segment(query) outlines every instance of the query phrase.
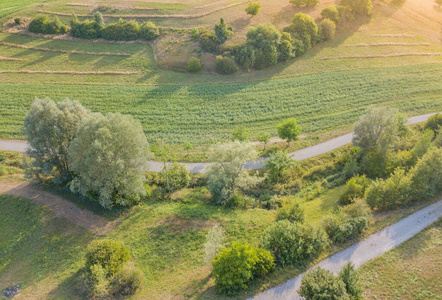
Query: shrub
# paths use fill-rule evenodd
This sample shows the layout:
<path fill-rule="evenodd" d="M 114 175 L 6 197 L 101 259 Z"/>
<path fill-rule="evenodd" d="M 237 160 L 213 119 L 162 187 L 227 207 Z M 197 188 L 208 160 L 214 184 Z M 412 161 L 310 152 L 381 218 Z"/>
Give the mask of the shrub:
<path fill-rule="evenodd" d="M 277 221 L 283 220 L 287 220 L 291 222 L 296 222 L 303 223 L 305 218 L 305 214 L 304 209 L 300 206 L 299 202 L 291 205 L 284 205 L 278 210 L 276 218 Z"/>
<path fill-rule="evenodd" d="M 328 234 L 330 239 L 335 243 L 342 243 L 354 238 L 361 234 L 363 230 L 368 226 L 368 219 L 364 217 L 358 217 L 352 218 L 347 220 L 343 222 L 338 223 L 328 228 Z"/>
<path fill-rule="evenodd" d="M 350 262 L 344 266 L 340 272 L 338 277 L 345 285 L 346 290 L 351 300 L 358 300 L 362 299 L 362 293 L 363 291 L 362 286 L 359 281 L 359 277 L 358 274 L 354 268 L 354 267 Z"/>
<path fill-rule="evenodd" d="M 427 129 L 419 136 L 418 140 L 413 148 L 411 154 L 412 152 L 413 159 L 417 161 L 417 159 L 421 157 L 433 146 L 432 141 L 434 137 L 434 131 L 430 130 L 431 129 Z"/>
<path fill-rule="evenodd" d="M 238 68 L 235 63 L 231 58 L 227 57 L 217 56 L 216 59 L 215 68 L 218 74 L 232 74 L 238 71 Z"/>
<path fill-rule="evenodd" d="M 324 300 L 329 299 L 350 300 L 346 290 L 344 282 L 338 278 L 335 277 L 332 272 L 323 269 L 319 267 L 309 272 L 303 276 L 301 284 L 299 291 L 299 294 L 307 300 Z"/>
<path fill-rule="evenodd" d="M 247 14 L 253 16 L 258 15 L 261 10 L 261 3 L 257 2 L 249 2 L 245 10 Z"/>
<path fill-rule="evenodd" d="M 101 13 L 97 12 L 95 15 L 95 20 L 93 21 L 86 20 L 80 23 L 78 19 L 74 14 L 70 24 L 71 27 L 70 34 L 74 37 L 86 39 L 94 39 L 99 38 L 101 34 L 101 30 L 102 30 L 104 26 L 104 22 Z"/>
<path fill-rule="evenodd" d="M 296 13 L 290 25 L 283 30 L 289 32 L 293 37 L 297 39 L 302 40 L 306 47 L 310 48 L 314 45 L 317 38 L 318 31 L 318 27 L 315 22 L 313 18 L 307 14 L 301 13 Z"/>
<path fill-rule="evenodd" d="M 238 62 L 248 68 L 250 65 L 256 69 L 261 69 L 276 64 L 278 61 L 278 48 L 281 41 L 281 34 L 272 24 L 261 24 L 256 27 L 250 27 L 247 33 L 247 38 L 246 45 L 239 51 L 238 58 Z"/>
<path fill-rule="evenodd" d="M 22 19 L 17 17 L 17 18 L 14 19 L 14 21 L 16 25 L 20 25 L 22 23 Z"/>
<path fill-rule="evenodd" d="M 289 2 L 294 6 L 314 6 L 320 2 L 320 0 L 290 0 Z"/>
<path fill-rule="evenodd" d="M 163 174 L 164 178 L 163 180 L 166 184 L 169 191 L 172 192 L 180 189 L 185 188 L 189 185 L 190 179 L 189 172 L 185 164 L 181 163 L 175 163 L 170 166 L 163 168 Z"/>
<path fill-rule="evenodd" d="M 325 8 L 321 11 L 321 15 L 323 19 L 329 19 L 331 20 L 337 25 L 341 23 L 346 7 L 340 6 L 332 5 Z"/>
<path fill-rule="evenodd" d="M 364 196 L 366 188 L 367 188 L 371 181 L 364 175 L 360 176 L 361 175 L 357 175 L 353 177 L 346 183 L 346 189 L 339 199 L 339 204 L 342 205 L 346 205 L 352 203 L 353 199 L 357 198 L 361 198 Z"/>
<path fill-rule="evenodd" d="M 268 174 L 268 178 L 270 182 L 275 183 L 284 182 L 287 178 L 287 170 L 294 166 L 295 161 L 288 157 L 287 153 L 282 151 L 278 151 L 271 155 L 268 160 L 264 163 L 264 167 Z"/>
<path fill-rule="evenodd" d="M 187 65 L 187 71 L 190 72 L 195 73 L 200 71 L 202 67 L 202 65 L 200 59 L 193 57 L 191 57 Z"/>
<path fill-rule="evenodd" d="M 200 33 L 199 29 L 195 27 L 196 28 L 192 28 L 189 33 L 190 33 L 190 35 L 192 39 L 192 40 L 196 40 L 200 37 Z"/>
<path fill-rule="evenodd" d="M 410 203 L 412 199 L 412 185 L 413 183 L 410 176 L 406 175 L 404 170 L 398 168 L 394 172 L 387 180 L 379 179 L 372 182 L 368 187 L 365 194 L 368 205 L 373 209 L 384 210 Z"/>
<path fill-rule="evenodd" d="M 141 24 L 139 28 L 139 36 L 141 39 L 148 40 L 148 41 L 153 40 L 159 36 L 160 35 L 159 30 L 153 22 L 145 22 Z"/>
<path fill-rule="evenodd" d="M 110 292 L 110 283 L 107 276 L 106 272 L 103 267 L 99 264 L 95 264 L 90 266 L 87 270 L 88 271 L 88 275 L 87 279 L 90 286 L 90 291 L 93 296 L 98 297 L 103 297 L 107 296 Z"/>
<path fill-rule="evenodd" d="M 241 142 L 242 142 L 246 141 L 250 139 L 250 135 L 245 126 L 239 126 L 233 131 L 232 135 L 232 139 L 233 141 L 237 140 Z"/>
<path fill-rule="evenodd" d="M 217 36 L 213 32 L 207 31 L 202 31 L 200 34 L 199 38 L 199 42 L 201 46 L 202 49 L 207 52 L 216 53 L 218 48 Z"/>
<path fill-rule="evenodd" d="M 411 193 L 414 201 L 424 200 L 428 199 L 436 195 L 442 191 L 442 148 L 433 147 L 424 155 L 410 171 L 409 177 L 411 177 L 412 187 Z"/>
<path fill-rule="evenodd" d="M 67 26 L 62 23 L 56 15 L 55 20 L 51 21 L 45 16 L 39 16 L 31 21 L 29 25 L 29 31 L 36 33 L 49 34 L 62 34 L 67 33 L 68 29 L 67 30 Z"/>
<path fill-rule="evenodd" d="M 336 25 L 332 20 L 328 19 L 323 19 L 320 23 L 319 28 L 320 34 L 323 39 L 327 41 L 328 40 L 332 39 L 334 37 L 336 30 Z"/>
<path fill-rule="evenodd" d="M 246 288 L 253 278 L 259 276 L 263 276 L 273 269 L 274 265 L 273 258 L 269 252 L 265 250 L 255 248 L 245 244 L 235 243 L 229 248 L 224 248 L 215 258 L 212 263 L 213 267 L 212 273 L 215 279 L 216 288 L 218 292 L 229 295 L 233 295 Z"/>
<path fill-rule="evenodd" d="M 112 279 L 111 284 L 113 288 L 115 293 L 121 295 L 131 295 L 135 294 L 138 289 L 143 285 L 144 279 L 144 275 L 142 271 L 134 266 L 134 264 L 130 263 L 125 263 L 121 269 Z"/>
<path fill-rule="evenodd" d="M 442 114 L 438 113 L 429 118 L 425 124 L 424 129 L 430 129 L 436 133 L 437 134 L 442 126 Z"/>
<path fill-rule="evenodd" d="M 343 211 L 347 216 L 351 218 L 364 217 L 370 220 L 372 216 L 372 213 L 370 208 L 366 202 L 365 199 L 361 198 L 357 198 L 352 201 L 354 202 L 343 207 Z"/>
<path fill-rule="evenodd" d="M 352 11 L 360 15 L 365 15 L 367 16 L 371 14 L 372 6 L 372 0 L 340 0 L 340 5 L 344 6 L 350 11 Z"/>
<path fill-rule="evenodd" d="M 215 34 L 217 38 L 217 41 L 221 44 L 225 43 L 229 37 L 233 34 L 234 30 L 232 26 L 227 26 L 223 18 L 221 18 L 219 23 L 215 25 Z"/>
<path fill-rule="evenodd" d="M 104 273 L 106 277 L 112 276 L 118 272 L 122 267 L 124 263 L 130 259 L 130 254 L 128 249 L 123 243 L 111 240 L 106 239 L 102 240 L 98 240 L 91 243 L 88 247 L 86 254 L 86 264 L 85 264 L 87 272 L 92 272 L 92 267 L 92 266 L 97 265 L 103 268 Z M 93 267 L 95 269 L 98 267 Z"/>
<path fill-rule="evenodd" d="M 281 220 L 270 225 L 264 232 L 262 242 L 265 248 L 272 251 L 278 264 L 282 266 L 293 265 L 302 265 L 309 259 L 316 257 L 319 253 L 327 244 L 327 238 L 323 231 L 309 226 L 304 226 L 297 223 L 292 223 L 287 220 Z"/>
<path fill-rule="evenodd" d="M 125 41 L 129 41 L 138 39 L 139 35 L 139 26 L 138 22 L 134 21 L 126 21 L 120 18 L 119 22 L 108 25 L 101 30 L 101 37 L 107 40 Z"/>

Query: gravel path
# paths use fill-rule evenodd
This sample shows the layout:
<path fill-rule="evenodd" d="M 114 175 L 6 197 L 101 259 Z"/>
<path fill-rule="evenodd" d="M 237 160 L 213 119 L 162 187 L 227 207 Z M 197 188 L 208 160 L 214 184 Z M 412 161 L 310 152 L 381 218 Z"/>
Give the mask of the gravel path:
<path fill-rule="evenodd" d="M 369 261 L 396 247 L 436 221 L 442 216 L 442 200 L 439 201 L 411 215 L 371 236 L 364 240 L 338 253 L 314 266 L 312 269 L 318 266 L 337 274 L 345 264 L 352 261 L 356 268 Z M 282 285 L 265 291 L 252 298 L 255 300 L 289 300 L 302 299 L 297 292 L 301 284 L 303 273 Z"/>
<path fill-rule="evenodd" d="M 295 151 L 288 154 L 291 158 L 299 161 L 329 152 L 335 149 L 343 146 L 351 142 L 353 137 L 353 133 L 347 134 L 316 145 Z M 0 150 L 8 150 L 12 151 L 25 152 L 27 147 L 26 142 L 22 141 L 0 140 Z M 214 163 L 185 163 L 185 164 L 191 173 L 204 173 L 208 167 Z M 251 170 L 261 169 L 268 158 L 262 158 L 246 163 L 245 168 Z M 418 123 L 426 121 L 430 117 L 436 113 L 431 113 L 412 117 L 408 119 L 410 125 L 411 124 Z M 163 162 L 150 161 L 149 164 L 149 171 L 161 172 L 163 168 Z"/>

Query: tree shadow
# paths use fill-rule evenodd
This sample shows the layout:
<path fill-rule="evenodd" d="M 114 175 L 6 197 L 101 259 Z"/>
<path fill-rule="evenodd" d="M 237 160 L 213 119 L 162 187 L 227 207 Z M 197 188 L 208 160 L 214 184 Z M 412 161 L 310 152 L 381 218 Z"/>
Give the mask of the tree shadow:
<path fill-rule="evenodd" d="M 54 289 L 49 292 L 48 297 L 50 299 L 90 299 L 87 289 L 86 279 L 85 272 L 84 268 L 80 269 L 72 275 L 68 277 L 60 284 Z"/>

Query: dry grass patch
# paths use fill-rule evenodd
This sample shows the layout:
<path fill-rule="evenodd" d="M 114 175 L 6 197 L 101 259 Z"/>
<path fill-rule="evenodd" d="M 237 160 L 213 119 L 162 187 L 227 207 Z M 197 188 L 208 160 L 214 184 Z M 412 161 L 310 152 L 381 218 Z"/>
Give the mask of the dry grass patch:
<path fill-rule="evenodd" d="M 125 71 L 127 72 L 111 71 L 87 71 L 83 72 L 77 71 L 53 71 L 49 70 L 45 71 L 35 70 L 2 70 L 1 69 L 0 74 L 14 73 L 33 74 L 60 74 L 81 75 L 129 75 L 140 74 L 140 72 L 133 72 Z"/>
<path fill-rule="evenodd" d="M 374 43 L 368 44 L 364 43 L 356 44 L 352 44 L 344 45 L 344 47 L 367 47 L 386 46 L 430 46 L 430 44 L 428 43 L 400 43 L 389 42 L 385 43 Z"/>
<path fill-rule="evenodd" d="M 352 56 L 347 56 L 327 57 L 319 58 L 320 60 L 349 59 L 353 59 L 374 58 L 383 58 L 394 57 L 415 56 L 442 56 L 442 53 L 394 53 L 394 54 L 374 55 L 364 55 L 358 56 L 360 55 Z"/>

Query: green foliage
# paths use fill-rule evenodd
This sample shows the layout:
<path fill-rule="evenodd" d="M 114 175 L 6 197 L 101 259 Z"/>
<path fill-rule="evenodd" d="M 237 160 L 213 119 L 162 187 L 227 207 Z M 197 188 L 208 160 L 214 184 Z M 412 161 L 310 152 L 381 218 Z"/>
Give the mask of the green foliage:
<path fill-rule="evenodd" d="M 207 52 L 216 53 L 218 48 L 218 44 L 217 37 L 214 32 L 211 32 L 203 29 L 199 36 L 199 42 L 202 49 Z"/>
<path fill-rule="evenodd" d="M 281 61 L 286 61 L 296 56 L 295 52 L 293 51 L 295 50 L 290 40 L 283 39 L 279 45 L 278 48 L 278 59 Z"/>
<path fill-rule="evenodd" d="M 140 30 L 138 22 L 133 20 L 129 21 L 126 21 L 120 18 L 119 22 L 108 25 L 101 30 L 101 37 L 107 40 L 125 41 L 129 41 L 138 39 Z"/>
<path fill-rule="evenodd" d="M 97 269 L 101 267 L 106 278 L 108 278 L 114 275 L 122 268 L 124 263 L 130 259 L 130 253 L 127 247 L 123 243 L 107 239 L 97 240 L 91 243 L 88 247 L 86 254 L 86 261 L 85 265 L 87 273 L 93 274 L 94 270 L 99 274 L 103 273 Z"/>
<path fill-rule="evenodd" d="M 68 165 L 68 151 L 70 144 L 74 139 L 82 121 L 89 117 L 89 112 L 77 101 L 66 100 L 56 103 L 48 98 L 41 100 L 36 98 L 30 110 L 25 119 L 22 131 L 31 147 L 27 151 L 27 155 L 32 159 L 30 163 L 30 173 L 38 179 L 42 179 L 41 176 L 52 176 L 55 183 L 65 185 L 72 179 L 72 174 Z"/>
<path fill-rule="evenodd" d="M 125 263 L 122 267 L 111 280 L 111 284 L 115 294 L 126 296 L 135 294 L 137 290 L 141 288 L 145 280 L 143 272 L 139 269 L 135 267 L 133 263 Z"/>
<path fill-rule="evenodd" d="M 368 16 L 371 15 L 372 7 L 372 0 L 340 0 L 340 5 L 347 7 L 348 11 L 354 12 L 360 15 Z"/>
<path fill-rule="evenodd" d="M 263 246 L 274 254 L 277 264 L 282 266 L 293 265 L 304 265 L 309 259 L 314 258 L 324 249 L 328 242 L 326 235 L 321 229 L 317 229 L 310 226 L 302 225 L 298 223 L 292 223 L 287 220 L 282 220 L 271 224 L 264 232 L 262 240 Z"/>
<path fill-rule="evenodd" d="M 290 0 L 289 2 L 294 6 L 314 6 L 320 2 L 320 0 Z"/>
<path fill-rule="evenodd" d="M 187 71 L 189 72 L 196 73 L 200 71 L 202 67 L 202 65 L 200 59 L 193 57 L 192 56 L 188 62 L 187 67 Z"/>
<path fill-rule="evenodd" d="M 339 204 L 341 205 L 345 205 L 349 204 L 353 202 L 353 199 L 360 198 L 364 196 L 366 188 L 367 188 L 371 181 L 364 175 L 360 176 L 361 175 L 357 175 L 348 180 L 346 184 L 346 189 L 344 193 L 340 196 L 339 200 Z"/>
<path fill-rule="evenodd" d="M 307 14 L 301 13 L 296 13 L 291 23 L 288 27 L 284 28 L 284 31 L 289 32 L 294 38 L 302 41 L 307 48 L 311 47 L 316 43 L 318 32 L 318 27 L 315 22 L 313 18 Z"/>
<path fill-rule="evenodd" d="M 259 135 L 258 134 L 257 140 L 260 142 L 264 143 L 264 152 L 266 149 L 267 144 L 269 141 L 271 136 L 269 135 L 271 134 L 263 133 Z"/>
<path fill-rule="evenodd" d="M 289 145 L 290 141 L 295 141 L 299 138 L 298 137 L 301 132 L 301 130 L 300 126 L 298 126 L 295 118 L 291 118 L 284 121 L 279 125 L 277 127 L 278 136 L 282 139 L 283 139 L 287 140 L 287 144 Z"/>
<path fill-rule="evenodd" d="M 432 147 L 428 151 L 417 163 L 410 171 L 409 174 L 411 178 L 412 184 L 412 196 L 415 201 L 420 201 L 428 199 L 436 195 L 442 191 L 442 148 Z"/>
<path fill-rule="evenodd" d="M 367 201 L 363 198 L 356 198 L 358 199 L 353 199 L 353 203 L 347 205 L 342 208 L 342 211 L 350 218 L 364 217 L 369 221 L 372 217 L 372 213 L 370 208 L 366 202 Z"/>
<path fill-rule="evenodd" d="M 432 141 L 435 135 L 434 136 L 434 131 L 430 130 L 431 129 L 427 129 L 419 136 L 418 140 L 412 150 L 413 159 L 414 158 L 417 162 L 417 159 L 421 157 L 433 146 Z"/>
<path fill-rule="evenodd" d="M 156 25 L 152 22 L 145 22 L 141 24 L 139 28 L 139 36 L 141 39 L 148 40 L 148 41 L 153 40 L 158 37 L 160 36 L 159 30 Z"/>
<path fill-rule="evenodd" d="M 212 263 L 213 267 L 212 273 L 215 278 L 216 287 L 218 292 L 229 295 L 235 295 L 240 291 L 247 288 L 249 283 L 256 277 L 264 276 L 274 268 L 273 258 L 269 251 L 252 247 L 246 244 L 233 243 L 231 248 L 224 248 L 215 258 Z"/>
<path fill-rule="evenodd" d="M 338 277 L 345 285 L 346 290 L 350 298 L 350 300 L 361 300 L 362 298 L 363 289 L 361 284 L 359 281 L 359 277 L 353 265 L 350 262 L 344 266 L 340 272 Z"/>
<path fill-rule="evenodd" d="M 96 113 L 80 127 L 75 138 L 69 147 L 68 160 L 70 169 L 77 175 L 70 185 L 71 190 L 79 192 L 83 195 L 97 194 L 99 203 L 107 209 L 115 205 L 127 206 L 137 203 L 146 192 L 143 183 L 144 175 L 150 155 L 148 142 L 139 122 L 134 120 L 132 116 L 124 116 L 120 114 L 109 113 L 105 116 Z"/>
<path fill-rule="evenodd" d="M 342 243 L 354 238 L 361 234 L 363 230 L 367 227 L 369 222 L 368 218 L 362 217 L 356 217 L 340 222 L 335 222 L 335 219 L 330 219 L 325 221 L 325 228 L 328 235 L 331 240 L 335 243 Z"/>
<path fill-rule="evenodd" d="M 166 186 L 170 192 L 172 192 L 180 189 L 185 188 L 189 185 L 190 179 L 189 172 L 185 164 L 175 162 L 170 166 L 166 165 L 163 169 L 163 179 L 165 183 L 166 181 Z"/>
<path fill-rule="evenodd" d="M 442 114 L 438 113 L 429 118 L 426 122 L 424 128 L 425 129 L 429 129 L 435 132 L 436 134 L 439 133 L 440 129 L 442 126 Z"/>
<path fill-rule="evenodd" d="M 216 57 L 215 70 L 220 74 L 232 74 L 238 71 L 238 68 L 235 63 L 231 58 L 227 57 L 218 56 Z"/>
<path fill-rule="evenodd" d="M 193 143 L 191 143 L 187 141 L 184 143 L 183 144 L 184 151 L 185 150 L 187 151 L 187 155 L 189 155 L 189 151 L 193 149 L 194 148 L 192 144 Z"/>
<path fill-rule="evenodd" d="M 252 16 L 256 16 L 261 10 L 261 3 L 257 2 L 249 2 L 245 10 L 247 14 L 251 15 Z"/>
<path fill-rule="evenodd" d="M 264 163 L 264 167 L 268 173 L 268 179 L 273 183 L 277 183 L 285 181 L 288 177 L 286 171 L 294 166 L 295 162 L 288 156 L 286 152 L 281 151 L 277 151 L 269 157 L 269 159 Z"/>
<path fill-rule="evenodd" d="M 104 22 L 101 13 L 97 12 L 95 15 L 95 20 L 93 21 L 86 20 L 80 23 L 78 19 L 74 14 L 73 16 L 70 25 L 71 26 L 70 33 L 73 37 L 87 39 L 95 39 L 100 37 L 101 31 L 104 26 Z"/>
<path fill-rule="evenodd" d="M 57 16 L 55 17 L 53 21 L 50 21 L 48 17 L 44 16 L 39 16 L 31 21 L 28 28 L 30 32 L 46 34 L 62 34 L 67 33 L 68 29 L 67 30 L 67 26 L 62 23 L 61 22 Z"/>
<path fill-rule="evenodd" d="M 295 204 L 287 205 L 287 204 L 282 206 L 278 211 L 276 216 L 276 220 L 278 221 L 283 220 L 287 220 L 293 223 L 296 222 L 303 223 L 305 219 L 305 214 L 304 210 L 299 203 L 293 203 Z"/>
<path fill-rule="evenodd" d="M 193 40 L 197 40 L 200 36 L 200 32 L 198 28 L 196 27 L 195 27 L 191 29 L 189 33 L 192 39 Z"/>
<path fill-rule="evenodd" d="M 20 25 L 22 23 L 22 19 L 17 17 L 18 18 L 14 18 L 14 22 L 16 25 Z"/>
<path fill-rule="evenodd" d="M 256 158 L 257 154 L 252 144 L 237 141 L 227 144 L 218 144 L 211 147 L 210 151 L 209 160 L 218 163 L 216 163 L 210 167 L 206 174 L 208 181 L 208 187 L 213 199 L 216 204 L 223 204 L 232 195 L 236 188 L 244 189 L 254 185 L 254 183 L 249 180 L 250 177 L 243 167 L 246 162 Z"/>
<path fill-rule="evenodd" d="M 238 140 L 236 141 L 244 142 L 250 139 L 250 135 L 246 127 L 242 126 L 238 126 L 232 133 L 232 139 L 233 141 Z"/>
<path fill-rule="evenodd" d="M 99 264 L 93 264 L 87 269 L 88 273 L 88 282 L 90 286 L 90 293 L 91 293 L 93 297 L 103 297 L 107 296 L 110 292 L 110 283 L 108 277 L 104 268 Z"/>
<path fill-rule="evenodd" d="M 331 299 L 342 300 L 351 300 L 347 293 L 346 288 L 344 282 L 340 279 L 335 277 L 332 272 L 323 269 L 319 267 L 309 272 L 303 276 L 301 285 L 299 290 L 299 294 L 307 300 L 327 300 Z"/>
<path fill-rule="evenodd" d="M 233 33 L 234 31 L 233 27 L 230 26 L 228 27 L 225 22 L 223 18 L 221 18 L 220 21 L 220 23 L 215 24 L 215 34 L 217 38 L 217 40 L 220 44 L 224 44 L 227 40 Z"/>
<path fill-rule="evenodd" d="M 329 40 L 333 38 L 335 34 L 336 30 L 336 25 L 332 20 L 328 19 L 324 19 L 320 22 L 319 27 L 319 35 L 325 40 Z"/>
<path fill-rule="evenodd" d="M 340 24 L 344 15 L 346 8 L 342 6 L 332 5 L 330 6 L 328 6 L 321 11 L 321 17 L 324 19 L 329 19 L 333 21 L 336 25 Z"/>

